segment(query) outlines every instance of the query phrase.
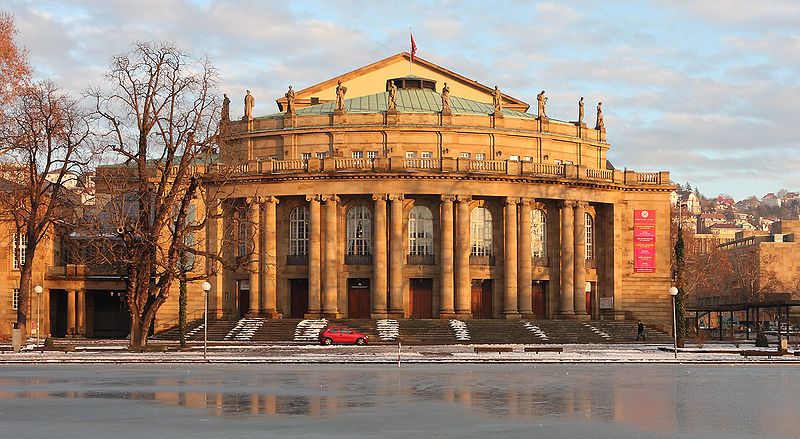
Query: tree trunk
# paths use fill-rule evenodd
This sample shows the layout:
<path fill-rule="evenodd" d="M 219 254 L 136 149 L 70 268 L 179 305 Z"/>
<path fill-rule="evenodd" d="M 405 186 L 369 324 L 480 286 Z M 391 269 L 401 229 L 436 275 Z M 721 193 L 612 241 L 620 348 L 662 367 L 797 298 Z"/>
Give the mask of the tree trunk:
<path fill-rule="evenodd" d="M 17 313 L 17 326 L 21 331 L 22 336 L 24 341 L 28 337 L 27 328 L 27 324 L 32 278 L 31 267 L 32 259 L 29 259 L 21 268 L 21 275 L 19 291 L 19 297 Z"/>
<path fill-rule="evenodd" d="M 186 337 L 187 323 L 186 319 L 187 293 L 187 283 L 185 278 L 182 274 L 180 281 L 179 288 L 179 324 L 180 344 L 181 348 L 186 346 Z"/>

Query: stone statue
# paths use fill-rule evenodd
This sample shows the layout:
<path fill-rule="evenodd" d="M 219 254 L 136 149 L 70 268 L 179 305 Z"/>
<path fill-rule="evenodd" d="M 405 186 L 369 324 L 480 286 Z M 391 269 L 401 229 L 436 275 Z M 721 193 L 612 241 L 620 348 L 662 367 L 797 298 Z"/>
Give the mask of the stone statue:
<path fill-rule="evenodd" d="M 224 94 L 221 113 L 221 118 L 222 122 L 229 122 L 230 120 L 230 102 L 231 102 L 227 94 Z"/>
<path fill-rule="evenodd" d="M 546 112 L 546 105 L 545 90 L 543 90 L 538 94 L 537 95 L 537 100 L 538 108 L 537 112 L 538 118 L 545 118 L 547 117 Z"/>
<path fill-rule="evenodd" d="M 296 95 L 291 85 L 290 84 L 288 91 L 285 95 L 285 96 L 287 100 L 286 112 L 290 114 L 294 114 L 295 111 L 294 104 L 295 99 Z"/>
<path fill-rule="evenodd" d="M 498 86 L 495 86 L 495 88 L 493 92 L 492 92 L 494 112 L 498 114 L 499 114 L 502 108 L 502 94 Z"/>
<path fill-rule="evenodd" d="M 394 82 L 390 82 L 390 86 L 388 91 L 388 95 L 387 110 L 397 110 L 397 105 L 396 101 L 397 97 L 397 87 Z"/>
<path fill-rule="evenodd" d="M 598 130 L 604 130 L 604 124 L 602 110 L 602 102 L 598 102 L 597 107 L 596 125 L 595 129 Z"/>
<path fill-rule="evenodd" d="M 249 90 L 247 90 L 246 95 L 244 99 L 244 120 L 248 121 L 253 120 L 253 108 L 255 105 L 255 99 L 251 94 Z"/>
<path fill-rule="evenodd" d="M 579 110 L 578 121 L 578 125 L 583 125 L 584 119 L 584 97 L 581 97 L 578 103 Z"/>
<path fill-rule="evenodd" d="M 345 111 L 344 98 L 348 87 L 343 86 L 341 80 L 337 81 L 337 86 L 335 90 L 336 94 L 336 110 L 341 111 Z"/>
<path fill-rule="evenodd" d="M 441 95 L 442 97 L 442 112 L 445 113 L 450 113 L 451 111 L 449 96 L 450 90 L 446 82 L 445 82 L 443 86 Z"/>

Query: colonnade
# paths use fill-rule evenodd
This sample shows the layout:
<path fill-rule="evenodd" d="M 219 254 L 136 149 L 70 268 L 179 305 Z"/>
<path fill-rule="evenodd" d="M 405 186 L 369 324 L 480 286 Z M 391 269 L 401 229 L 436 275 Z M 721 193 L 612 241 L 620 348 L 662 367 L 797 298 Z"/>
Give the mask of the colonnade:
<path fill-rule="evenodd" d="M 376 194 L 371 197 L 374 204 L 373 227 L 373 269 L 371 305 L 373 318 L 395 317 L 403 318 L 404 269 L 406 264 L 404 245 L 405 230 L 403 208 L 404 194 Z M 440 246 L 437 257 L 440 269 L 439 318 L 471 318 L 470 227 L 471 196 L 446 194 L 440 197 Z M 341 200 L 336 194 L 305 196 L 308 203 L 308 315 L 334 318 L 343 317 L 338 305 L 339 292 L 338 277 L 341 264 L 339 257 L 338 208 Z M 533 316 L 532 295 L 531 213 L 535 200 L 528 198 L 507 197 L 503 201 L 503 280 L 501 317 L 510 319 Z M 279 317 L 276 298 L 277 286 L 277 197 L 269 196 L 248 198 L 254 245 L 250 260 L 250 294 L 248 316 Z M 560 291 L 558 308 L 552 313 L 561 318 L 588 318 L 585 300 L 585 215 L 588 204 L 584 201 L 567 200 L 560 202 Z"/>

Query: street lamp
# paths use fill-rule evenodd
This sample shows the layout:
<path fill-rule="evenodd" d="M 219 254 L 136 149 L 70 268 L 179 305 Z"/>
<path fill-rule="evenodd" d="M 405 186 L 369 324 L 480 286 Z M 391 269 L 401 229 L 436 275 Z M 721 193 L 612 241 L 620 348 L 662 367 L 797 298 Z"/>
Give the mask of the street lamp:
<path fill-rule="evenodd" d="M 206 281 L 202 283 L 201 287 L 203 291 L 204 299 L 204 348 L 203 352 L 204 360 L 207 361 L 207 351 L 208 333 L 207 329 L 208 325 L 208 300 L 209 292 L 211 288 L 211 284 Z"/>
<path fill-rule="evenodd" d="M 40 285 L 36 285 L 34 288 L 34 292 L 36 293 L 37 299 L 37 346 L 39 345 L 40 341 L 41 324 L 40 323 L 40 298 L 44 288 Z"/>
<path fill-rule="evenodd" d="M 676 318 L 676 314 L 675 305 L 676 297 L 679 291 L 675 286 L 671 286 L 668 291 L 671 297 L 672 307 L 672 317 L 673 323 L 672 327 L 674 347 L 674 356 L 677 360 L 677 337 Z"/>

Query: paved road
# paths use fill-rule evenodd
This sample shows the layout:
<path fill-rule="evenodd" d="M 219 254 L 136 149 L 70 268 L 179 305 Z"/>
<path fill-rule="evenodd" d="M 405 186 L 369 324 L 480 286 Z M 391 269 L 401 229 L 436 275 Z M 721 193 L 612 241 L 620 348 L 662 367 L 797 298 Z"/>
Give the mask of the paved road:
<path fill-rule="evenodd" d="M 114 438 L 242 437 L 497 437 L 650 438 L 714 438 L 797 437 L 796 415 L 800 412 L 800 369 L 795 366 L 705 365 L 539 365 L 523 364 L 491 365 L 467 364 L 390 366 L 386 365 L 32 365 L 0 367 L 0 431 L 7 438 L 50 437 Z"/>

